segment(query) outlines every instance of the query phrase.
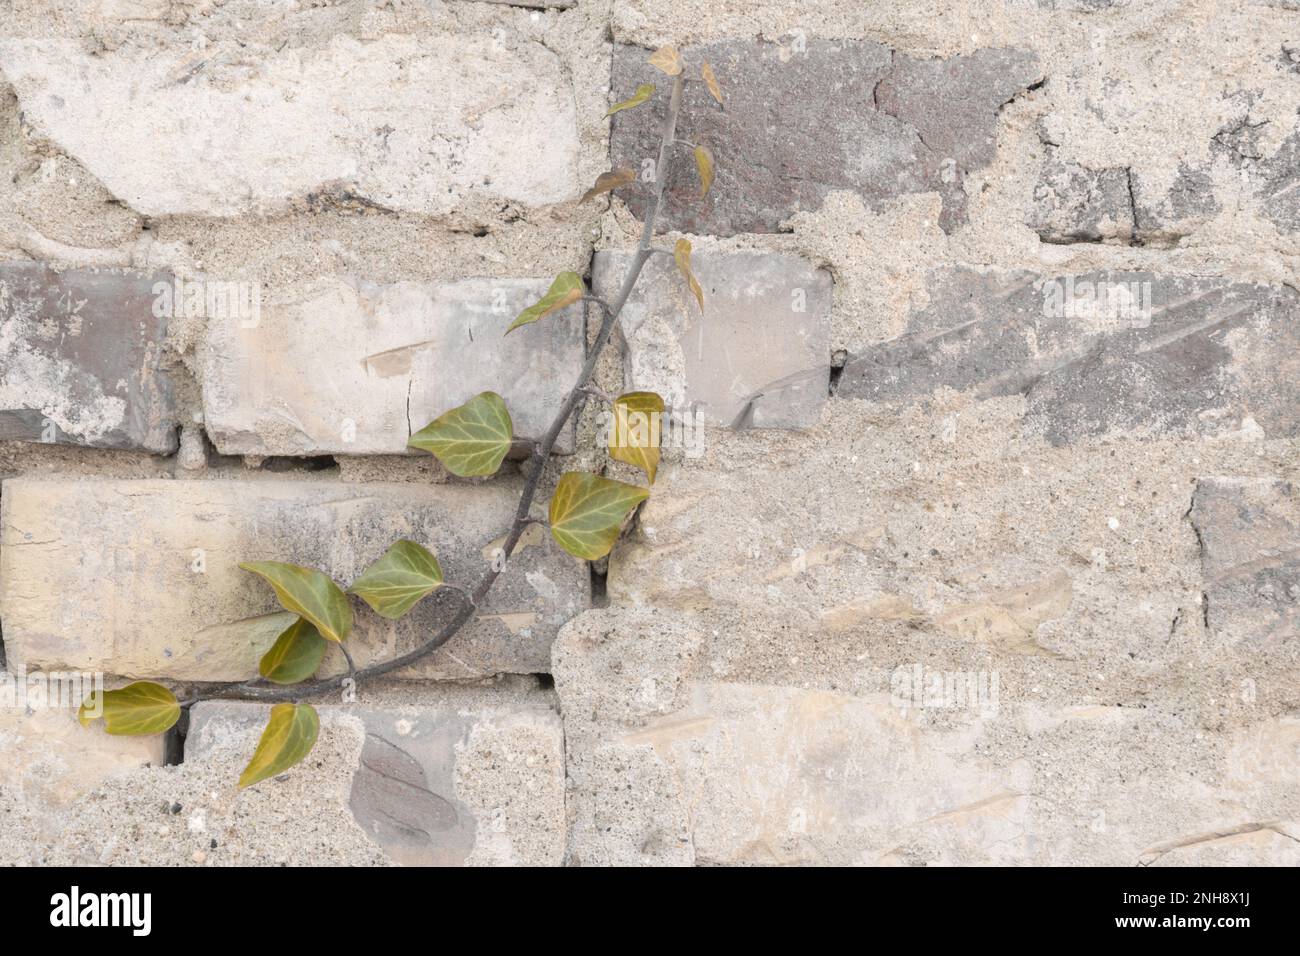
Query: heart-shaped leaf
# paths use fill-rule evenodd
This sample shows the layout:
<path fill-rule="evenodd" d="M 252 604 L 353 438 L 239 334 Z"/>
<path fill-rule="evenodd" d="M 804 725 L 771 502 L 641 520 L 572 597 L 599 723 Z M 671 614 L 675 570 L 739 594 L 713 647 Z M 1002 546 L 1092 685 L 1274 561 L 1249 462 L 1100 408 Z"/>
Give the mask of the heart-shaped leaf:
<path fill-rule="evenodd" d="M 175 724 L 182 711 L 174 694 L 164 686 L 151 681 L 136 681 L 120 689 L 92 692 L 81 705 L 78 712 L 78 719 L 85 727 L 102 715 L 106 732 L 113 735 L 147 735 L 163 733 Z"/>
<path fill-rule="evenodd" d="M 692 270 L 691 260 L 692 246 L 690 242 L 683 238 L 676 241 L 674 252 L 674 256 L 678 269 L 686 280 L 690 290 L 696 298 L 702 313 L 703 311 L 703 298 L 702 289 Z"/>
<path fill-rule="evenodd" d="M 700 180 L 700 197 L 706 196 L 713 182 L 715 173 L 715 164 L 713 155 L 707 147 L 697 146 L 694 151 L 694 155 Z"/>
<path fill-rule="evenodd" d="M 611 457 L 639 468 L 645 472 L 650 483 L 654 483 L 660 456 L 661 417 L 666 405 L 661 396 L 652 392 L 630 392 L 619 396 L 613 403 L 613 426 L 610 430 L 609 449 Z"/>
<path fill-rule="evenodd" d="M 280 562 L 250 562 L 240 564 L 239 567 L 263 577 L 273 588 L 282 606 L 311 622 L 323 637 L 340 643 L 346 639 L 353 625 L 353 611 L 342 589 L 326 575 L 318 570 Z"/>
<path fill-rule="evenodd" d="M 719 105 L 723 105 L 723 98 L 714 71 L 709 63 L 703 62 L 701 66 L 701 76 L 711 96 L 716 100 Z"/>
<path fill-rule="evenodd" d="M 631 97 L 611 107 L 607 112 L 606 116 L 610 116 L 627 109 L 635 108 L 648 100 L 654 93 L 657 87 L 653 84 L 648 83 L 639 85 Z"/>
<path fill-rule="evenodd" d="M 325 654 L 326 642 L 314 625 L 300 617 L 282 632 L 275 643 L 259 661 L 259 672 L 263 678 L 278 684 L 293 684 L 305 680 L 317 671 Z"/>
<path fill-rule="evenodd" d="M 648 497 L 649 490 L 589 473 L 573 472 L 562 475 L 549 505 L 549 522 L 553 537 L 570 554 L 585 560 L 596 560 L 609 553 L 620 532 L 623 521 L 636 505 Z"/>
<path fill-rule="evenodd" d="M 635 180 L 635 173 L 631 168 L 622 167 L 599 175 L 594 185 L 584 194 L 579 202 L 585 202 L 596 196 L 628 184 Z"/>
<path fill-rule="evenodd" d="M 282 773 L 308 755 L 316 741 L 319 731 L 319 717 L 314 708 L 306 704 L 281 703 L 272 707 L 269 719 L 251 760 L 241 774 L 239 784 L 241 789 Z"/>
<path fill-rule="evenodd" d="M 677 76 L 683 72 L 683 62 L 680 53 L 674 48 L 670 46 L 664 46 L 650 55 L 648 62 L 670 76 Z"/>
<path fill-rule="evenodd" d="M 513 436 L 512 421 L 504 400 L 495 392 L 483 392 L 462 405 L 444 414 L 410 437 L 407 445 L 434 454 L 448 471 L 459 477 L 481 477 L 495 474 L 511 447 Z"/>
<path fill-rule="evenodd" d="M 442 584 L 443 574 L 436 557 L 420 545 L 408 540 L 399 540 L 379 559 L 369 567 L 351 587 L 350 592 L 359 595 L 372 609 L 385 618 L 398 619 L 408 612 L 415 604 Z"/>
<path fill-rule="evenodd" d="M 549 314 L 579 301 L 586 292 L 579 274 L 572 272 L 563 272 L 556 278 L 543 298 L 519 314 L 507 330 L 506 334 L 521 326 L 535 322 Z"/>

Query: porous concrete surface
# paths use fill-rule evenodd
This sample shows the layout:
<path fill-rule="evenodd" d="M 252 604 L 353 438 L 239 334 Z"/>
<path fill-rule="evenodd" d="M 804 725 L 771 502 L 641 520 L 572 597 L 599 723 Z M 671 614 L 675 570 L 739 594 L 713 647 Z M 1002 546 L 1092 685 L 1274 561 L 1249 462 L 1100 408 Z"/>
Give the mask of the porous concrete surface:
<path fill-rule="evenodd" d="M 433 285 L 471 280 L 547 280 L 566 268 L 592 277 L 594 252 L 626 253 L 640 232 L 657 99 L 611 124 L 601 115 L 637 81 L 665 82 L 636 59 L 663 42 L 716 56 L 725 110 L 691 85 L 683 135 L 713 150 L 719 166 L 711 197 L 697 198 L 689 148 L 673 154 L 665 248 L 687 237 L 700 260 L 795 261 L 830 278 L 825 400 L 795 428 L 705 427 L 702 446 L 668 449 L 651 497 L 611 556 L 604 598 L 560 629 L 549 662 L 565 739 L 564 863 L 739 864 L 1294 865 L 1300 841 L 1300 688 L 1295 337 L 1300 269 L 1300 20 L 1293 3 L 1222 0 L 902 0 L 884 5 L 845 0 L 585 0 L 565 9 L 454 0 L 410 4 L 176 3 L 169 0 L 13 0 L 0 18 L 0 260 L 256 283 L 270 308 L 342 282 Z M 210 862 L 387 861 L 347 804 L 363 738 L 361 717 L 331 717 L 311 761 L 236 798 L 230 786 L 248 750 L 113 776 L 67 807 L 9 787 L 0 841 L 3 860 Z M 518 479 L 514 462 L 493 482 L 456 482 L 426 456 L 329 452 L 334 458 L 219 454 L 202 415 L 208 316 L 169 319 L 165 346 L 183 455 L 0 440 L 0 479 L 33 479 L 346 485 L 435 483 L 478 493 Z M 1157 313 L 1051 312 L 1047 297 L 1066 280 L 1150 281 Z M 680 375 L 680 340 L 667 335 L 639 366 L 622 340 L 599 363 L 596 383 L 607 393 L 643 386 L 626 372 Z M 587 403 L 572 456 L 547 468 L 546 487 L 568 467 L 639 479 L 603 454 L 598 403 Z M 615 162 L 632 163 L 640 179 L 613 199 L 577 204 L 581 191 Z M 92 107 L 123 110 L 122 75 L 138 66 L 157 97 L 131 105 L 121 136 Z M 213 105 L 193 129 L 211 137 L 140 146 L 195 101 Z M 654 306 L 656 328 L 689 326 L 695 300 L 675 289 Z M 944 96 L 959 90 L 976 106 L 945 141 Z M 232 835 L 203 839 L 180 824 L 193 804 Z M 265 133 L 277 117 L 293 132 L 279 147 Z M 505 701 L 514 690 L 492 682 L 473 691 Z"/>
<path fill-rule="evenodd" d="M 356 821 L 392 861 L 404 865 L 445 865 L 552 866 L 561 862 L 565 847 L 564 799 L 565 787 L 563 735 L 553 696 L 527 679 L 499 680 L 493 688 L 454 686 L 419 689 L 400 685 L 363 690 L 356 701 L 319 707 L 324 723 L 359 719 L 366 737 L 356 761 L 347 804 Z M 235 742 L 243 743 L 266 722 L 266 705 L 234 701 L 212 701 L 194 706 L 186 746 L 186 763 L 202 763 Z"/>

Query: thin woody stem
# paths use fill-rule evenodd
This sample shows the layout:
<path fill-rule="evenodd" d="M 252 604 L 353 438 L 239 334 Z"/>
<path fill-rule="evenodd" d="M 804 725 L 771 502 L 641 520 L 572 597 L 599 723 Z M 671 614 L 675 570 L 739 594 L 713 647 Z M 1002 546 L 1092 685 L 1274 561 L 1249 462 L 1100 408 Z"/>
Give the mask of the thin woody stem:
<path fill-rule="evenodd" d="M 525 466 L 527 475 L 511 527 L 501 548 L 509 559 L 529 523 L 545 523 L 529 515 L 549 456 L 567 422 L 584 405 L 589 393 L 588 384 L 620 314 L 649 258 L 657 251 L 652 248 L 655 225 L 662 204 L 670 151 L 673 145 L 686 77 L 675 76 L 661 130 L 661 140 L 654 191 L 647 209 L 640 240 L 618 292 L 610 303 L 592 295 L 583 298 L 600 306 L 603 314 L 601 325 L 580 374 L 546 433 L 536 444 Z M 313 697 L 341 687 L 348 681 L 358 682 L 387 674 L 414 664 L 448 642 L 472 619 L 504 568 L 504 561 L 492 563 L 471 593 L 459 588 L 440 588 L 434 595 L 454 594 L 460 607 L 435 635 L 406 653 L 355 670 L 345 648 L 344 653 L 349 666 L 348 673 L 291 686 L 270 685 L 257 681 L 213 686 L 197 693 L 196 699 L 244 698 L 265 701 L 285 701 Z"/>

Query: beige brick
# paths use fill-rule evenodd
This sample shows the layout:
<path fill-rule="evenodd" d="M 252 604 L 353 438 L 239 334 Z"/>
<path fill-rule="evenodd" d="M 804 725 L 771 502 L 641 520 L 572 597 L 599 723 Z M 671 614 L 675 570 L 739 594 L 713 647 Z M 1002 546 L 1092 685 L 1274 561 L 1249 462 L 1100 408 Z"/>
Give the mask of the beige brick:
<path fill-rule="evenodd" d="M 513 317 L 543 296 L 551 280 L 469 279 L 448 283 L 403 282 L 384 285 L 336 278 L 306 291 L 299 300 L 278 307 L 264 306 L 256 325 L 234 316 L 210 320 L 203 369 L 205 425 L 216 447 L 225 454 L 292 455 L 327 454 L 403 454 L 411 432 L 484 390 L 496 391 L 506 399 L 517 436 L 540 437 L 547 429 L 577 378 L 584 359 L 584 326 L 581 308 L 571 308 L 508 338 L 503 334 Z M 573 450 L 572 424 L 562 434 L 557 447 L 562 453 Z"/>
<path fill-rule="evenodd" d="M 491 543 L 506 531 L 517 503 L 518 483 L 507 480 L 485 485 L 346 484 L 329 481 L 95 481 L 23 479 L 5 482 L 0 497 L 0 613 L 11 666 L 86 670 L 141 677 L 226 681 L 255 677 L 257 660 L 275 638 L 274 628 L 252 626 L 252 619 L 279 609 L 268 585 L 236 565 L 249 560 L 278 560 L 318 567 L 346 585 L 400 537 L 419 541 L 437 554 L 449 582 L 473 586 L 493 554 Z M 415 670 L 419 675 L 462 678 L 502 672 L 548 672 L 549 646 L 558 627 L 590 603 L 589 571 L 534 529 L 495 586 L 479 619 Z M 430 636 L 444 622 L 453 598 L 434 595 L 399 622 L 384 621 L 357 601 L 357 624 L 349 643 L 359 666 L 409 648 Z M 325 660 L 327 671 L 342 667 L 340 655 Z"/>

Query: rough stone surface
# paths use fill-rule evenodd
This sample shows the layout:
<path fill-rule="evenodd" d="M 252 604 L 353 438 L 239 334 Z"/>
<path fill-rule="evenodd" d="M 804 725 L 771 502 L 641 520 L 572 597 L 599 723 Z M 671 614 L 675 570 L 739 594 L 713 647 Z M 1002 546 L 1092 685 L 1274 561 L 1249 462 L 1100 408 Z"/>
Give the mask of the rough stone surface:
<path fill-rule="evenodd" d="M 856 190 L 873 204 L 908 193 L 937 191 L 945 200 L 939 223 L 948 231 L 966 220 L 965 178 L 993 160 L 1000 107 L 1042 78 L 1033 55 L 1023 50 L 991 49 L 946 59 L 914 58 L 870 41 L 813 39 L 797 53 L 779 44 L 740 40 L 683 49 L 687 61 L 712 63 L 725 93 L 726 110 L 718 109 L 701 83 L 688 85 L 677 138 L 709 146 L 717 157 L 718 177 L 708 196 L 699 199 L 696 173 L 689 163 L 679 164 L 669 175 L 663 222 L 674 229 L 720 235 L 776 232 L 793 213 L 818 207 L 830 190 Z M 666 98 L 660 95 L 653 106 L 619 112 L 614 119 L 611 150 L 616 164 L 642 170 L 645 161 L 656 158 L 659 125 Z M 614 52 L 613 91 L 620 100 L 654 77 L 644 49 L 619 45 Z M 625 191 L 630 209 L 640 217 L 649 191 L 647 186 Z"/>
<path fill-rule="evenodd" d="M 1291 234 L 1300 233 L 1300 130 L 1287 138 L 1278 148 L 1277 152 L 1258 163 L 1259 193 L 1264 216 L 1283 232 Z"/>
<path fill-rule="evenodd" d="M 692 266 L 705 295 L 703 313 L 673 263 L 663 256 L 650 260 L 619 318 L 625 346 L 625 386 L 657 391 L 677 410 L 697 406 L 703 420 L 713 425 L 798 428 L 814 424 L 827 397 L 830 372 L 831 276 L 790 255 L 702 252 L 692 256 Z M 608 298 L 614 295 L 629 264 L 629 253 L 601 252 L 593 265 L 593 291 Z"/>
<path fill-rule="evenodd" d="M 56 270 L 41 262 L 0 262 L 0 438 L 112 448 L 131 448 L 165 453 L 176 449 L 176 411 L 165 351 L 167 317 L 154 314 L 154 284 L 170 277 L 118 270 Z"/>
<path fill-rule="evenodd" d="M 508 48 L 488 35 L 425 39 L 389 34 L 366 43 L 341 35 L 323 48 L 268 51 L 254 63 L 224 46 L 207 56 L 179 50 L 111 51 L 92 57 L 72 40 L 10 40 L 0 46 L 0 69 L 17 92 L 27 123 L 76 159 L 120 199 L 142 214 L 224 216 L 281 209 L 288 201 L 320 190 L 386 209 L 442 214 L 476 200 L 544 205 L 575 198 L 578 140 L 573 99 L 557 56 L 536 42 Z"/>
<path fill-rule="evenodd" d="M 257 282 L 268 323 L 342 281 L 379 290 L 591 273 L 593 250 L 630 250 L 639 238 L 665 81 L 643 58 L 660 44 L 714 52 L 726 109 L 689 85 L 682 136 L 713 148 L 721 175 L 701 202 L 688 146 L 674 149 L 669 213 L 656 244 L 669 249 L 684 228 L 698 257 L 787 257 L 832 278 L 824 366 L 835 396 L 798 428 L 704 427 L 694 448 L 667 447 L 653 494 L 609 556 L 606 592 L 526 666 L 554 674 L 565 733 L 567 862 L 1166 865 L 1296 865 L 1299 842 L 1300 645 L 1289 600 L 1296 472 L 1294 295 L 1300 284 L 1295 145 L 1300 127 L 1300 51 L 1295 0 L 1049 0 L 864 3 L 859 0 L 620 0 L 543 9 L 489 2 L 387 3 L 341 0 L 295 10 L 257 0 L 11 0 L 0 4 L 4 48 L 72 50 L 56 60 L 0 62 L 0 260 Z M 485 699 L 448 704 L 446 682 L 399 682 L 419 702 L 363 681 L 357 706 L 331 709 L 310 760 L 242 794 L 233 786 L 257 733 L 241 730 L 180 766 L 127 769 L 58 808 L 0 775 L 0 862 L 205 865 L 393 862 L 353 812 L 367 729 L 358 712 L 432 708 L 441 727 L 510 708 L 524 677 L 483 677 L 497 663 L 461 655 L 428 673 L 471 678 Z M 317 539 L 302 559 L 361 568 L 315 504 L 267 521 L 263 486 L 284 482 L 377 499 L 353 508 L 375 549 L 427 527 L 409 519 L 407 491 L 446 478 L 431 456 L 331 452 L 331 459 L 219 454 L 206 439 L 202 402 L 209 320 L 167 323 L 183 449 L 176 455 L 0 440 L 0 478 L 163 479 L 238 487 L 270 540 Z M 693 305 L 665 259 L 671 306 L 600 359 L 594 386 L 610 394 L 630 384 L 629 351 L 662 386 L 688 386 L 678 325 Z M 1178 304 L 1139 326 L 1105 310 L 1044 314 L 1041 279 L 1147 275 Z M 85 593 L 121 579 L 115 614 L 133 613 L 137 593 L 194 590 L 148 568 L 171 560 L 149 534 L 135 536 Z M 601 445 L 601 402 L 587 402 L 570 457 L 547 462 L 546 483 L 573 467 L 638 480 Z M 488 743 L 455 794 L 480 822 L 508 803 L 498 758 L 523 749 Z M 879 396 L 852 397 L 844 358 L 892 355 Z M 517 857 L 554 861 L 554 824 L 506 824 Z M 638 182 L 588 204 L 571 201 L 615 162 L 632 162 Z M 77 528 L 137 520 L 119 501 L 91 497 Z M 661 87 L 654 103 L 608 120 L 605 109 L 646 80 Z M 194 512 L 243 529 L 243 501 Z M 159 659 L 159 649 L 118 642 L 131 667 Z M 997 701 L 952 697 L 982 675 Z M 388 793 L 376 784 L 357 805 L 374 820 Z M 408 737 L 399 738 L 430 784 L 440 779 Z M 288 439 L 264 417 L 256 426 L 268 449 Z M 399 819 L 431 820 L 419 790 Z M 414 783 L 411 762 L 374 762 Z M 0 618 L 31 613 L 0 595 Z M 146 94 L 123 104 L 125 75 Z"/>
<path fill-rule="evenodd" d="M 1130 173 L 1123 169 L 1092 170 L 1073 163 L 1049 162 L 1044 164 L 1042 178 L 1034 192 L 1035 205 L 1030 224 L 1045 241 L 1061 243 L 1076 242 L 1095 242 L 1107 239 L 1129 240 L 1134 236 L 1134 215 Z"/>
<path fill-rule="evenodd" d="M 1206 621 L 1216 640 L 1227 646 L 1279 646 L 1300 638 L 1300 497 L 1289 480 L 1209 478 L 1199 481 L 1190 516 L 1200 541 L 1206 584 Z"/>
<path fill-rule="evenodd" d="M 163 738 L 109 736 L 99 724 L 84 729 L 77 720 L 75 707 L 35 706 L 14 706 L 14 693 L 26 682 L 23 675 L 0 672 L 0 697 L 5 705 L 0 710 L 0 788 L 11 796 L 48 808 L 60 808 L 80 799 L 115 774 L 142 766 L 163 764 Z M 88 679 L 83 685 L 88 693 L 93 685 Z"/>
<path fill-rule="evenodd" d="M 1201 228 L 1222 209 L 1214 197 L 1211 178 L 1208 171 L 1181 166 L 1174 181 L 1166 189 L 1151 183 L 1141 173 L 1129 168 L 1090 168 L 1074 163 L 1047 160 L 1034 191 L 1035 207 L 1028 223 L 1044 241 L 1054 243 L 1090 242 L 1143 243 L 1170 243 Z"/>
<path fill-rule="evenodd" d="M 1212 643 L 1202 624 L 1202 564 L 1194 529 L 1187 517 L 1198 471 L 1245 473 L 1285 457 L 1287 444 L 1236 432 L 1194 443 L 1164 435 L 1053 447 L 1024 429 L 1025 403 L 1021 396 L 979 402 L 953 395 L 933 409 L 836 400 L 826 404 L 821 425 L 808 435 L 779 431 L 709 432 L 703 456 L 668 459 L 633 530 L 611 557 L 606 593 L 614 606 L 652 607 L 676 614 L 710 608 L 764 609 L 823 630 L 798 657 L 822 661 L 830 676 L 843 666 L 839 687 L 852 682 L 856 664 L 832 652 L 836 646 L 931 647 L 975 658 L 992 652 L 1020 667 L 1053 660 L 1112 661 L 1128 682 L 1150 679 L 1149 669 L 1200 657 Z M 1282 680 L 1300 648 L 1289 640 L 1278 647 L 1271 680 Z M 780 646 L 762 653 L 763 662 L 783 660 Z M 762 680 L 780 684 L 779 676 L 763 669 Z M 1076 691 L 1061 688 L 1059 700 L 1070 700 Z M 738 656 L 750 652 L 735 634 Z"/>
<path fill-rule="evenodd" d="M 879 401 L 921 400 L 942 389 L 974 392 L 979 398 L 1024 394 L 1028 404 L 1027 425 L 1058 445 L 1114 430 L 1198 432 L 1259 427 L 1267 435 L 1294 436 L 1300 426 L 1300 365 L 1295 357 L 1300 340 L 1300 296 L 1291 289 L 1207 279 L 1112 272 L 1052 277 L 959 268 L 931 275 L 926 306 L 911 313 L 905 333 L 848 360 L 836 394 Z"/>
<path fill-rule="evenodd" d="M 802 655 L 815 632 L 762 615 L 663 615 L 648 609 L 591 610 L 564 627 L 555 647 L 555 676 L 565 718 L 570 784 L 570 864 L 840 864 L 919 865 L 1061 864 L 1083 855 L 1115 865 L 1177 861 L 1192 853 L 1223 860 L 1282 863 L 1295 859 L 1296 816 L 1295 715 L 1249 723 L 1220 746 L 1206 744 L 1194 719 L 1135 706 L 1061 705 L 1024 700 L 1027 689 L 1011 674 L 978 706 L 916 705 L 898 678 L 923 665 L 861 654 L 850 687 L 830 685 Z M 755 647 L 774 642 L 788 655 L 780 686 L 760 681 L 737 667 L 736 642 Z M 1082 780 L 1073 772 L 1084 759 L 1106 759 L 1109 774 Z M 1183 760 L 1164 761 L 1159 752 L 1175 742 Z"/>
<path fill-rule="evenodd" d="M 406 865 L 558 865 L 564 853 L 564 752 L 562 728 L 552 695 L 537 691 L 529 693 L 449 687 L 444 689 L 386 693 L 372 701 L 369 693 L 357 705 L 326 705 L 319 708 L 324 723 L 343 715 L 360 720 L 366 734 L 356 762 L 347 803 L 360 828 L 396 863 Z M 241 702 L 208 702 L 195 706 L 187 739 L 186 759 L 202 761 L 233 739 L 249 741 L 266 722 L 266 706 Z"/>
<path fill-rule="evenodd" d="M 249 726 L 242 733 L 230 732 L 201 758 L 172 766 L 156 766 L 115 774 L 79 801 L 54 809 L 26 800 L 14 800 L 0 819 L 0 860 L 7 864 L 213 866 L 386 865 L 389 861 L 382 849 L 363 832 L 347 808 L 351 779 L 364 744 L 365 730 L 359 719 L 340 713 L 324 721 L 312 754 L 291 772 L 242 791 L 235 784 L 256 746 L 261 728 Z M 20 824 L 21 831 L 8 831 L 12 821 Z"/>
<path fill-rule="evenodd" d="M 234 316 L 209 321 L 202 373 L 205 427 L 219 451 L 230 455 L 404 454 L 409 434 L 482 391 L 493 390 L 505 397 L 517 436 L 540 437 L 555 417 L 585 358 L 582 309 L 574 306 L 509 336 L 503 334 L 513 317 L 543 296 L 551 280 L 467 279 L 452 283 L 399 283 L 384 285 L 338 278 L 322 282 L 291 303 L 263 307 L 256 323 Z M 556 447 L 563 452 L 573 451 L 573 427 L 568 428 Z"/>
<path fill-rule="evenodd" d="M 484 486 L 373 484 L 356 485 L 327 481 L 140 481 L 108 482 L 12 480 L 3 484 L 0 548 L 0 594 L 6 650 L 11 667 L 94 670 L 131 676 L 200 680 L 240 680 L 256 675 L 258 661 L 283 625 L 279 618 L 258 619 L 279 609 L 269 586 L 236 565 L 246 561 L 275 560 L 317 567 L 347 585 L 399 538 L 411 538 L 436 552 L 448 581 L 472 587 L 493 556 L 494 542 L 508 528 L 520 490 L 511 480 Z M 589 572 L 534 527 L 492 591 L 480 618 L 414 670 L 414 675 L 465 678 L 501 672 L 545 672 L 555 630 L 590 603 Z M 351 648 L 358 665 L 408 649 L 430 636 L 447 614 L 451 599 L 433 595 L 397 623 L 381 619 L 358 602 Z M 342 656 L 330 651 L 322 670 L 337 674 L 343 667 Z"/>

